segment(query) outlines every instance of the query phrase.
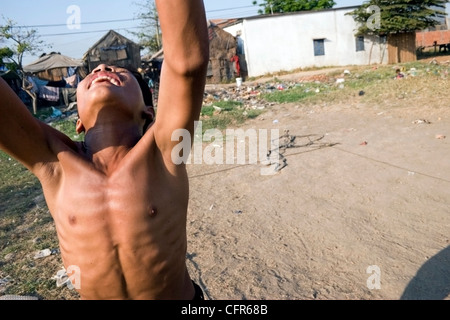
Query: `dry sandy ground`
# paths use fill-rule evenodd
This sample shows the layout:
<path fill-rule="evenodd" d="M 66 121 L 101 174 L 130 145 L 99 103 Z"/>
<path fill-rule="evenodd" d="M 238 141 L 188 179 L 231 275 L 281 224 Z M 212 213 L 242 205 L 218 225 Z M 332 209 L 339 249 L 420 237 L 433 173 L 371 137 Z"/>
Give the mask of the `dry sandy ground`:
<path fill-rule="evenodd" d="M 287 166 L 272 175 L 261 175 L 264 163 L 241 165 L 236 164 L 226 165 L 190 164 L 191 197 L 188 220 L 188 266 L 193 279 L 203 287 L 207 299 L 341 300 L 450 299 L 450 95 L 445 92 L 441 107 L 414 106 L 393 110 L 380 106 L 366 106 L 355 101 L 350 104 L 302 107 L 291 103 L 273 107 L 262 116 L 247 123 L 243 129 L 278 129 L 281 135 L 286 130 L 296 137 L 297 148 L 288 148 L 285 153 Z M 416 123 L 421 118 L 431 123 Z"/>

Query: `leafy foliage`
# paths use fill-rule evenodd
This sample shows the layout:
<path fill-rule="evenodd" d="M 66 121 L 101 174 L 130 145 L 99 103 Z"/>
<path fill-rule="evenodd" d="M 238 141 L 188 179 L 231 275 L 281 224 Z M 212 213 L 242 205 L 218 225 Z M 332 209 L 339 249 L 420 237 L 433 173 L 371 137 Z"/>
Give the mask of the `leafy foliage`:
<path fill-rule="evenodd" d="M 259 6 L 263 9 L 259 10 L 259 14 L 267 14 L 293 12 L 314 10 L 327 9 L 332 8 L 336 3 L 332 0 L 265 0 Z M 252 4 L 257 5 L 256 0 Z"/>
<path fill-rule="evenodd" d="M 14 21 L 10 19 L 6 19 L 5 24 L 0 26 L 0 40 L 8 40 L 12 45 L 2 51 L 2 53 L 6 53 L 10 56 L 6 56 L 14 61 L 20 71 L 22 68 L 22 60 L 25 53 L 33 54 L 42 49 L 44 45 L 44 41 L 40 40 L 37 30 L 18 27 Z M 9 55 L 12 51 L 14 55 Z"/>
<path fill-rule="evenodd" d="M 12 59 L 14 55 L 14 53 L 10 48 L 6 47 L 2 48 L 0 48 L 0 66 L 4 66 L 9 70 L 16 71 L 17 67 L 15 63 L 10 63 L 6 62 L 7 60 L 12 61 L 14 61 Z"/>
<path fill-rule="evenodd" d="M 383 35 L 405 32 L 413 32 L 435 26 L 439 24 L 439 19 L 445 18 L 445 3 L 450 1 L 444 0 L 371 0 L 365 2 L 357 9 L 349 13 L 360 25 L 357 34 L 360 35 L 366 34 Z M 374 18 L 374 15 L 378 15 L 379 25 L 375 28 L 371 27 L 370 20 Z"/>
<path fill-rule="evenodd" d="M 139 10 L 136 18 L 142 21 L 140 28 L 138 32 L 132 32 L 139 40 L 139 44 L 150 52 L 153 53 L 158 52 L 162 47 L 162 37 L 159 24 L 159 17 L 154 0 L 145 0 L 145 3 L 137 3 Z"/>

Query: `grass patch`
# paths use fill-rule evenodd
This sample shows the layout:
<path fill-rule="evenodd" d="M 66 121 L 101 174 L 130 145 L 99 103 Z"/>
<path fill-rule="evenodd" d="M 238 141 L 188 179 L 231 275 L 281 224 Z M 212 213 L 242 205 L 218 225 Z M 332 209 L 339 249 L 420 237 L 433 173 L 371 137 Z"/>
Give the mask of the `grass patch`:
<path fill-rule="evenodd" d="M 200 120 L 202 123 L 202 135 L 207 130 L 214 129 L 223 130 L 230 126 L 242 125 L 246 120 L 255 118 L 264 112 L 263 110 L 244 108 L 243 103 L 238 101 L 218 101 L 210 105 L 203 106 L 201 111 Z"/>
<path fill-rule="evenodd" d="M 430 104 L 434 102 L 438 105 L 443 104 L 437 102 L 448 89 L 450 65 L 446 64 L 433 64 L 418 61 L 398 65 L 354 67 L 350 68 L 350 73 L 345 74 L 339 73 L 330 74 L 328 82 L 309 82 L 297 84 L 286 90 L 269 92 L 262 95 L 265 100 L 277 103 L 298 103 L 304 105 L 338 103 L 347 103 L 354 101 L 361 103 L 394 108 L 402 106 L 409 106 L 413 102 Z M 405 78 L 399 80 L 395 79 L 397 67 L 405 74 Z M 337 79 L 344 79 L 344 82 L 337 83 Z M 424 102 L 419 102 L 420 98 Z"/>
<path fill-rule="evenodd" d="M 272 93 L 263 94 L 263 98 L 267 101 L 277 103 L 289 103 L 298 102 L 303 100 L 314 95 L 314 91 L 311 91 L 311 88 L 307 87 L 294 87 L 296 88 L 286 91 L 275 91 Z"/>

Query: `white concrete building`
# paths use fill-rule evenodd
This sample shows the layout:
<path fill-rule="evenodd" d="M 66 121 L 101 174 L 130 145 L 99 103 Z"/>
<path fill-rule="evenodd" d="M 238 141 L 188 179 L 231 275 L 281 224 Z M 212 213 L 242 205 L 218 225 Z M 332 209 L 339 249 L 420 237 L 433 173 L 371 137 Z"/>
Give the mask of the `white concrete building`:
<path fill-rule="evenodd" d="M 324 10 L 272 15 L 257 16 L 239 19 L 223 28 L 238 39 L 238 44 L 245 55 L 246 68 L 249 77 L 253 77 L 281 71 L 292 71 L 300 68 L 334 66 L 379 64 L 383 64 L 388 62 L 386 39 L 376 37 L 355 37 L 357 25 L 352 16 L 345 14 L 352 11 L 358 7 L 347 7 Z"/>

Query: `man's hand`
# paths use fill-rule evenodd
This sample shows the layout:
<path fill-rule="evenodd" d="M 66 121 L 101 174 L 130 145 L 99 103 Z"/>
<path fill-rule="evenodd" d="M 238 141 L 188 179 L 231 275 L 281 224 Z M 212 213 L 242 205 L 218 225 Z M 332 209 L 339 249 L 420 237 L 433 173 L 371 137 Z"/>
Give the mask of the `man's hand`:
<path fill-rule="evenodd" d="M 193 136 L 194 130 L 194 121 L 198 120 L 203 101 L 203 97 L 206 80 L 206 73 L 209 60 L 209 40 L 205 10 L 202 0 L 156 0 L 163 38 L 164 60 L 162 69 L 157 113 L 154 131 L 157 145 L 165 156 L 169 156 L 173 147 L 177 142 L 172 142 L 171 137 L 173 132 L 178 129 L 187 129 Z"/>

